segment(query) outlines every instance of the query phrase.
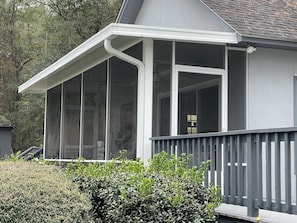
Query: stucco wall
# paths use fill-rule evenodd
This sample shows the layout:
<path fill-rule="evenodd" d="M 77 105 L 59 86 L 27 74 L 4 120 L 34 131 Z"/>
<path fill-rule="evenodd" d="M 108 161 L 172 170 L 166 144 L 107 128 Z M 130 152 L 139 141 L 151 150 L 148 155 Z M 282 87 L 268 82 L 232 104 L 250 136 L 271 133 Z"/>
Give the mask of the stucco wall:
<path fill-rule="evenodd" d="M 232 29 L 226 25 L 223 21 L 201 2 L 196 0 L 187 0 L 187 4 L 184 4 L 184 0 L 151 0 L 147 1 L 144 1 L 139 13 L 136 19 L 135 24 L 142 25 L 146 25 L 155 26 L 176 28 L 195 29 L 211 31 L 228 31 L 232 32 Z"/>
<path fill-rule="evenodd" d="M 290 51 L 270 49 L 258 48 L 256 52 L 248 55 L 248 73 L 247 77 L 248 89 L 247 107 L 248 111 L 247 118 L 247 128 L 250 129 L 276 128 L 283 127 L 292 127 L 294 124 L 294 86 L 293 82 L 294 68 L 294 56 L 294 52 Z"/>

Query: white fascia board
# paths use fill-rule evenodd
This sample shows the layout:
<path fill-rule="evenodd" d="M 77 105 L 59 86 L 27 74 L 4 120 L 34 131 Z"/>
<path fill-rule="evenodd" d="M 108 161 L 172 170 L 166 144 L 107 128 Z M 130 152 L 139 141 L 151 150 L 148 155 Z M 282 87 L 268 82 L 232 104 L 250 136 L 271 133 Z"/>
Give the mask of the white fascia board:
<path fill-rule="evenodd" d="M 110 30 L 110 26 L 108 26 L 100 32 L 96 34 L 86 41 L 81 44 L 77 47 L 64 56 L 42 71 L 34 76 L 26 82 L 23 84 L 19 86 L 19 93 L 24 93 L 33 85 L 49 77 L 55 73 L 62 69 L 67 65 L 75 60 L 76 60 L 84 54 L 91 50 L 95 47 L 100 43 L 102 43 L 105 39 L 109 37 L 110 33 L 109 28 Z"/>
<path fill-rule="evenodd" d="M 98 47 L 103 47 L 104 40 L 108 38 L 111 39 L 122 36 L 130 37 L 149 38 L 161 40 L 178 41 L 195 42 L 219 44 L 234 44 L 238 43 L 238 37 L 236 33 L 192 30 L 184 29 L 177 29 L 137 25 L 113 23 L 108 26 L 74 49 L 51 65 L 18 87 L 19 93 L 24 93 L 28 92 L 35 93 L 43 93 L 48 89 L 44 88 L 37 88 L 35 87 L 53 75 L 57 74 L 64 68 L 71 65 L 71 64 Z"/>
<path fill-rule="evenodd" d="M 119 24 L 115 24 L 118 26 L 113 26 L 112 33 L 113 31 L 113 35 L 129 36 L 138 37 L 158 39 L 162 40 L 183 41 L 200 42 L 215 43 L 228 44 L 226 43 L 234 44 L 238 44 L 238 37 L 236 32 L 223 32 L 209 31 L 205 31 L 186 29 L 181 29 L 161 27 L 147 26 L 137 25 Z"/>

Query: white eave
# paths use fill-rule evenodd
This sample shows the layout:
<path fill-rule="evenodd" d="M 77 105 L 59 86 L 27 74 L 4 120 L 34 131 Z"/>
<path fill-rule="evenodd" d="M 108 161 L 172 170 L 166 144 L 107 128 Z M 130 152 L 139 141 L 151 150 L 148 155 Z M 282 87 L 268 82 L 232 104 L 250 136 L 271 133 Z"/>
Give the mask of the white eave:
<path fill-rule="evenodd" d="M 85 71 L 109 58 L 111 56 L 105 51 L 103 43 L 106 38 L 112 39 L 113 47 L 123 50 L 132 45 L 140 41 L 144 38 L 149 38 L 161 40 L 194 42 L 218 44 L 238 44 L 238 37 L 236 33 L 222 32 L 204 31 L 177 29 L 159 27 L 143 26 L 117 23 L 115 24 L 111 24 L 74 49 L 63 57 L 30 79 L 19 87 L 19 93 L 44 93 L 49 89 Z"/>

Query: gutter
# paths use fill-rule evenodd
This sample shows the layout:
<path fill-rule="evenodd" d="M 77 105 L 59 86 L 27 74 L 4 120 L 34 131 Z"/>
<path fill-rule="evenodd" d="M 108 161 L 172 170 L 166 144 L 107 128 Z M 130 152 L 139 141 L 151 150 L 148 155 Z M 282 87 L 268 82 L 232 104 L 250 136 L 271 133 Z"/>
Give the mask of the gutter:
<path fill-rule="evenodd" d="M 138 71 L 138 83 L 137 90 L 138 88 L 137 99 L 137 142 L 136 149 L 137 153 L 136 155 L 141 157 L 142 158 L 143 158 L 144 138 L 144 129 L 145 127 L 143 123 L 144 117 L 145 94 L 144 90 L 145 88 L 145 80 L 144 75 L 145 67 L 143 62 L 114 48 L 113 47 L 111 43 L 111 39 L 108 38 L 104 40 L 104 47 L 107 52 L 107 53 L 120 59 L 137 67 Z"/>

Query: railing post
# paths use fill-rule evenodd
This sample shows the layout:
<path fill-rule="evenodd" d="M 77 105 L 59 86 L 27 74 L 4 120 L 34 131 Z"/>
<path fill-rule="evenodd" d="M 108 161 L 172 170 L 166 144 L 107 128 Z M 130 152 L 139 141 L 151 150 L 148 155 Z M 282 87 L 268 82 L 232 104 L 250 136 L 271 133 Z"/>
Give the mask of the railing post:
<path fill-rule="evenodd" d="M 259 215 L 259 211 L 257 205 L 256 207 L 257 189 L 257 159 L 256 146 L 254 142 L 252 136 L 253 138 L 252 134 L 248 134 L 247 137 L 247 188 L 247 215 L 251 217 L 256 217 Z"/>

